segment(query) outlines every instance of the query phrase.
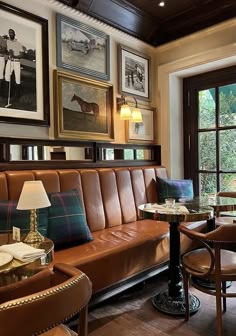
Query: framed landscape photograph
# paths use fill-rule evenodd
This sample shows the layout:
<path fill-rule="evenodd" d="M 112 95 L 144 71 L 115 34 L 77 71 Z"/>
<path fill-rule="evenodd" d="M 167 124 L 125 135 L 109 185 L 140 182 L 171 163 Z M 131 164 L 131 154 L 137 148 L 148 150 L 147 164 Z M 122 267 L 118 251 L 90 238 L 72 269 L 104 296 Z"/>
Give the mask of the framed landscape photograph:
<path fill-rule="evenodd" d="M 139 105 L 139 107 L 141 111 L 143 121 L 140 123 L 133 122 L 129 121 L 127 121 L 127 140 L 128 142 L 141 143 L 152 143 L 155 141 L 154 134 L 155 136 L 155 131 L 156 109 L 154 108 L 145 107 L 141 108 Z"/>
<path fill-rule="evenodd" d="M 89 140 L 97 140 L 110 141 L 114 140 L 113 109 L 113 85 L 67 73 L 54 70 L 55 92 L 55 124 L 56 136 L 60 138 L 67 138 Z"/>
<path fill-rule="evenodd" d="M 48 54 L 48 21 L 42 18 L 7 4 L 0 1 L 0 97 L 0 122 L 24 124 L 43 126 L 49 126 L 49 77 Z"/>
<path fill-rule="evenodd" d="M 65 69 L 69 69 L 91 77 L 106 80 L 110 80 L 110 40 L 108 35 L 76 20 L 57 14 L 56 18 L 57 24 L 57 66 Z"/>
<path fill-rule="evenodd" d="M 139 99 L 150 101 L 150 61 L 150 57 L 138 52 L 123 45 L 119 45 L 118 48 L 119 72 L 119 88 L 120 94 L 125 95 L 131 95 Z"/>

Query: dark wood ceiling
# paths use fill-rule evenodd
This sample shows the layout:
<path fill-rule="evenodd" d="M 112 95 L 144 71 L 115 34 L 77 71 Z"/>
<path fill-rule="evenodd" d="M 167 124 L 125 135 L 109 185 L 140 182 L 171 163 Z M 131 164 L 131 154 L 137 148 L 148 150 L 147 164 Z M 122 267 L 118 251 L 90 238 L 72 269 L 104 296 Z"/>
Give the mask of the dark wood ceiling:
<path fill-rule="evenodd" d="M 165 6 L 160 8 L 159 4 L 160 0 L 69 0 L 58 0 L 60 1 L 108 24 L 114 27 L 154 46 L 158 46 L 221 22 L 236 16 L 236 0 L 165 0 Z"/>

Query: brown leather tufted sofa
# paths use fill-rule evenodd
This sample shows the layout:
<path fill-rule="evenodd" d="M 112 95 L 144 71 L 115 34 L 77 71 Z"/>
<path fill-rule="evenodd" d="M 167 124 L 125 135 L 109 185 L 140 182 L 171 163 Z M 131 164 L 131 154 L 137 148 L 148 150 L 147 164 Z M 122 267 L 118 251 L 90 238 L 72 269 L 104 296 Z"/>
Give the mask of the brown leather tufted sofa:
<path fill-rule="evenodd" d="M 19 197 L 24 181 L 29 180 L 42 180 L 47 192 L 66 191 L 77 188 L 81 194 L 84 205 L 87 221 L 93 236 L 94 240 L 79 246 L 71 247 L 55 252 L 54 263 L 65 263 L 75 266 L 88 275 L 93 285 L 93 298 L 92 302 L 96 303 L 142 280 L 159 272 L 167 267 L 169 250 L 169 228 L 168 223 L 149 219 L 139 220 L 138 211 L 138 205 L 149 202 L 157 202 L 157 195 L 155 179 L 157 175 L 163 178 L 167 177 L 166 168 L 161 166 L 151 167 L 130 167 L 114 168 L 43 170 L 8 171 L 0 172 L 0 200 L 8 199 L 15 200 Z M 190 248 L 191 244 L 190 239 L 181 236 L 181 247 L 183 252 Z M 202 222 L 188 223 L 200 229 L 206 224 Z"/>

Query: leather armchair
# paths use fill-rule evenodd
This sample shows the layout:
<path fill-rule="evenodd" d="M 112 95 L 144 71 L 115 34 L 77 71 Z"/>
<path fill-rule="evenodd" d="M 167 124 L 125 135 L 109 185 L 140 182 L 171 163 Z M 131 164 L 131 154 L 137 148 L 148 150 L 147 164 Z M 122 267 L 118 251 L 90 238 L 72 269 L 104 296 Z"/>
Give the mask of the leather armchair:
<path fill-rule="evenodd" d="M 55 336 L 78 335 L 62 323 L 79 313 L 79 324 L 78 331 L 80 336 L 87 336 L 87 307 L 91 296 L 92 288 L 91 282 L 85 274 L 79 270 L 71 266 L 64 264 L 55 264 L 52 271 L 48 268 L 25 280 L 6 286 L 0 288 L 0 315 L 1 335 L 8 336 L 19 335 L 30 336 L 34 335 Z"/>
<path fill-rule="evenodd" d="M 215 295 L 216 299 L 216 312 L 217 332 L 217 336 L 222 336 L 222 305 L 221 300 L 223 297 L 223 307 L 226 311 L 226 297 L 236 297 L 236 293 L 234 292 L 226 293 L 226 281 L 236 281 L 236 252 L 231 251 L 232 246 L 236 244 L 236 224 L 220 226 L 214 230 L 205 234 L 190 229 L 183 225 L 179 225 L 179 231 L 192 239 L 196 240 L 201 243 L 204 247 L 185 253 L 182 257 L 184 291 L 186 307 L 186 312 L 185 319 L 189 321 L 189 301 L 188 297 L 189 289 L 189 280 L 191 280 L 191 276 L 211 281 L 215 281 L 215 288 L 206 288 L 205 286 L 201 286 L 199 282 L 192 281 L 192 285 L 199 290 L 211 295 Z"/>

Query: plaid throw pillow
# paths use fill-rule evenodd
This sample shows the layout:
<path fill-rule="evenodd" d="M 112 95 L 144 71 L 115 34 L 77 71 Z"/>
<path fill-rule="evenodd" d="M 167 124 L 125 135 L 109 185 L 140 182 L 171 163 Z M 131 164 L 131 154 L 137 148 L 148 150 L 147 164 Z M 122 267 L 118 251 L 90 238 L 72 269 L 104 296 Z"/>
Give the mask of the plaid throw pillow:
<path fill-rule="evenodd" d="M 13 226 L 19 227 L 22 233 L 27 233 L 30 228 L 30 210 L 17 210 L 16 207 L 18 202 L 14 200 L 4 200 L 0 202 L 0 233 L 11 232 Z M 48 216 L 48 208 L 44 208 L 37 210 L 37 216 L 38 230 L 43 236 L 47 236 Z"/>
<path fill-rule="evenodd" d="M 48 236 L 54 243 L 55 248 L 61 248 L 70 245 L 76 245 L 84 243 L 93 240 L 92 236 L 86 221 L 84 210 L 79 197 L 77 190 L 74 190 L 66 192 L 58 192 L 49 194 L 51 205 L 48 209 Z"/>
<path fill-rule="evenodd" d="M 158 200 L 160 203 L 165 202 L 166 197 L 167 198 L 175 198 L 177 202 L 180 198 L 184 198 L 191 199 L 194 197 L 192 180 L 188 180 L 184 179 L 183 180 L 179 180 L 163 179 L 158 177 L 156 178 L 157 182 L 157 188 Z"/>

